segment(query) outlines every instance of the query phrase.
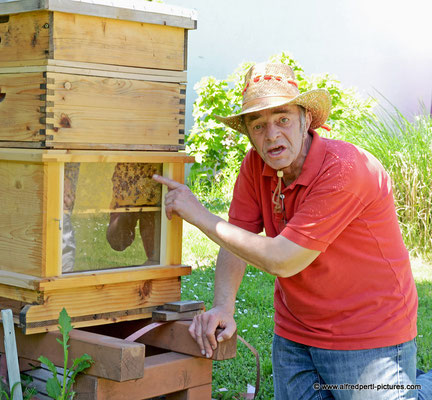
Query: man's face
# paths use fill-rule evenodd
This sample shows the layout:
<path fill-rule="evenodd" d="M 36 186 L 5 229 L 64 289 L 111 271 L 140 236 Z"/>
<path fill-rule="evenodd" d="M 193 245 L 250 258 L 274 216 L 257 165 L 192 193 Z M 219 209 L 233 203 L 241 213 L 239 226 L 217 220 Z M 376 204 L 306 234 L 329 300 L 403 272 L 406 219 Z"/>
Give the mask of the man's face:
<path fill-rule="evenodd" d="M 251 141 L 259 155 L 261 156 L 265 163 L 275 170 L 282 170 L 290 166 L 299 156 L 305 136 L 304 131 L 309 127 L 311 120 L 311 115 L 307 111 L 303 131 L 302 130 L 300 118 L 301 112 L 299 107 L 295 105 L 289 105 L 247 114 L 245 117 L 245 122 Z"/>

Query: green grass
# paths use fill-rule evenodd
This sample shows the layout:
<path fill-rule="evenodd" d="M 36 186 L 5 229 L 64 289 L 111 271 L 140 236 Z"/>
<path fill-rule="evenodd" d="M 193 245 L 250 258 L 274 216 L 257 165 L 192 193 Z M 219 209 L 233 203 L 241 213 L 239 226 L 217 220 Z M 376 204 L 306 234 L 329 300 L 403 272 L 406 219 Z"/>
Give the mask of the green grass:
<path fill-rule="evenodd" d="M 126 266 L 141 265 L 145 263 L 147 258 L 139 232 L 138 223 L 135 232 L 135 239 L 131 245 L 123 251 L 116 251 L 111 248 L 106 238 L 106 232 L 109 221 L 109 214 L 105 213 L 99 214 L 75 214 L 72 218 L 72 222 L 75 231 L 76 249 L 75 266 L 73 271 L 93 270 L 122 267 Z"/>
<path fill-rule="evenodd" d="M 261 363 L 261 388 L 258 398 L 264 400 L 273 399 L 273 387 L 271 357 L 271 347 L 274 323 L 273 292 L 275 278 L 252 267 L 248 266 L 246 273 L 237 296 L 235 317 L 239 334 L 259 351 Z M 215 265 L 218 247 L 196 228 L 186 223 L 184 224 L 183 262 L 195 266 L 191 276 L 182 278 L 182 299 L 186 300 L 199 299 L 205 301 L 207 309 L 211 308 L 213 297 Z M 242 343 L 238 342 L 238 351 L 236 359 L 215 362 L 213 372 L 213 398 L 220 399 L 232 399 L 234 394 L 246 392 L 247 384 L 255 385 L 256 373 L 255 357 Z M 432 266 L 418 258 L 412 257 L 412 265 L 419 297 L 418 326 L 418 336 L 417 340 L 418 348 L 417 365 L 419 369 L 428 370 L 432 368 L 432 321 L 430 317 L 432 308 Z M 228 389 L 228 391 L 219 392 L 219 389 Z M 226 219 L 226 214 L 220 215 Z"/>

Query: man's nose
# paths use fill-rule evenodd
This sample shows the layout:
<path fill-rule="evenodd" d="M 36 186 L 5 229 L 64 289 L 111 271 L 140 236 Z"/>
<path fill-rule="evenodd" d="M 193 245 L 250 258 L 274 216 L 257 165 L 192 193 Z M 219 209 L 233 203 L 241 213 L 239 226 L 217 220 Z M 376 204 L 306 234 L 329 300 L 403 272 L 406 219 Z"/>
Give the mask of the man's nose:
<path fill-rule="evenodd" d="M 274 141 L 279 137 L 280 133 L 279 127 L 276 125 L 278 124 L 270 123 L 267 126 L 267 132 L 266 136 L 267 140 Z"/>

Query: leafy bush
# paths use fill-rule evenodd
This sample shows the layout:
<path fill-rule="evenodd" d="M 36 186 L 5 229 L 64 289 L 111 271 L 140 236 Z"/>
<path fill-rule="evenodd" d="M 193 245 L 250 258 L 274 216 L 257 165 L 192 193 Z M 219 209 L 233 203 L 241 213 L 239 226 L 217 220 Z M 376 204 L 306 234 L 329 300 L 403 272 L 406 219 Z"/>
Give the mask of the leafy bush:
<path fill-rule="evenodd" d="M 244 76 L 253 63 L 245 62 L 236 69 L 233 74 L 223 80 L 219 80 L 211 76 L 203 77 L 194 87 L 198 95 L 193 107 L 194 124 L 186 139 L 186 148 L 188 152 L 196 157 L 196 162 L 193 166 L 189 178 L 191 183 L 197 181 L 195 185 L 200 187 L 204 186 L 208 188 L 220 182 L 235 167 L 235 175 L 250 145 L 247 137 L 227 127 L 214 119 L 213 115 L 227 116 L 239 111 L 242 101 L 242 93 L 244 81 Z M 369 112 L 373 104 L 372 99 L 362 100 L 355 90 L 343 88 L 338 80 L 333 75 L 325 74 L 307 76 L 299 63 L 293 59 L 290 54 L 284 52 L 270 57 L 270 61 L 286 63 L 291 66 L 296 76 L 300 92 L 306 91 L 317 88 L 326 88 L 332 96 L 332 111 L 328 122 L 334 131 L 339 131 L 343 130 L 348 121 L 351 125 L 361 125 L 362 115 Z"/>

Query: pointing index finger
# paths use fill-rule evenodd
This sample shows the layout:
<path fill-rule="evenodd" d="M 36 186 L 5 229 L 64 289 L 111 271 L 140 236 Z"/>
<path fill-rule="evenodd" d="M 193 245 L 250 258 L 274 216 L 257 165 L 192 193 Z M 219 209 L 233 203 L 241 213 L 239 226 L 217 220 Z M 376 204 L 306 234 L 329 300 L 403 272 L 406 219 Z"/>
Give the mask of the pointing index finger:
<path fill-rule="evenodd" d="M 182 186 L 182 184 L 171 179 L 155 174 L 152 177 L 154 180 L 168 187 L 168 189 L 172 190 Z"/>

